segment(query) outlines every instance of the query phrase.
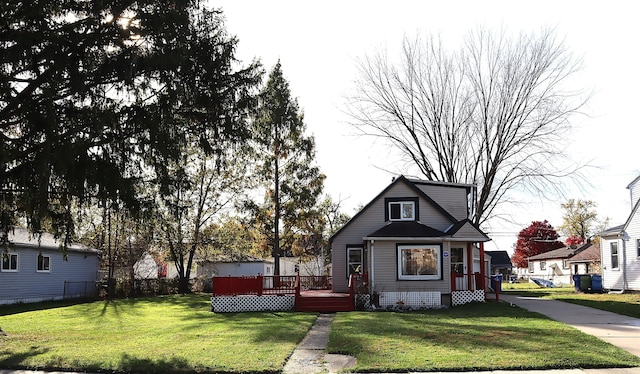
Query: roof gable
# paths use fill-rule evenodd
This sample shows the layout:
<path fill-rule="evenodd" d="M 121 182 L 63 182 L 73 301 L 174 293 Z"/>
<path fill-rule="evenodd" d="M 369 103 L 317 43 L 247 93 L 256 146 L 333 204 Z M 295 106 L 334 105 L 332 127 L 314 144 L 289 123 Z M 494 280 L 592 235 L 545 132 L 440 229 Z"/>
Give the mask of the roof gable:
<path fill-rule="evenodd" d="M 496 266 L 505 265 L 512 266 L 512 264 L 511 260 L 507 251 L 486 251 L 485 254 L 487 254 L 491 257 L 491 261 L 492 265 Z"/>
<path fill-rule="evenodd" d="M 459 239 L 467 241 L 488 241 L 491 239 L 485 234 L 468 219 L 466 219 L 458 222 L 445 233 L 455 239 Z"/>
<path fill-rule="evenodd" d="M 459 222 L 450 213 L 437 203 L 423 191 L 419 188 L 411 181 L 402 175 L 398 177 L 357 213 L 341 228 L 334 234 L 330 237 L 330 242 L 348 227 L 351 223 L 355 221 L 366 211 L 379 200 L 383 198 L 393 187 L 400 183 L 402 183 L 409 187 L 418 197 L 428 202 L 433 208 L 444 216 L 447 220 L 453 224 Z M 384 223 L 384 217 L 382 221 Z"/>

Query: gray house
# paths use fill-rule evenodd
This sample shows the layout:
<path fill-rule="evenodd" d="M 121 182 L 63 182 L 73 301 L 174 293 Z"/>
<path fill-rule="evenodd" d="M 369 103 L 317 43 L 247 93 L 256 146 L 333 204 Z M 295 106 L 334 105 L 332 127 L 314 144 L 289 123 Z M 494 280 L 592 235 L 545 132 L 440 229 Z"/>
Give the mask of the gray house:
<path fill-rule="evenodd" d="M 53 235 L 46 233 L 34 236 L 28 230 L 21 228 L 16 228 L 9 233 L 9 243 L 0 246 L 0 304 L 9 304 L 21 302 L 26 303 L 94 295 L 96 291 L 96 284 L 99 267 L 99 257 L 100 251 L 75 243 L 70 245 L 63 251 L 61 241 L 55 239 Z"/>
<path fill-rule="evenodd" d="M 489 237 L 470 221 L 475 193 L 475 185 L 411 179 L 401 176 L 396 179 L 331 237 L 333 277 L 333 292 L 348 292 L 350 274 L 366 274 L 366 282 L 376 305 L 385 306 L 392 304 L 417 305 L 446 305 L 457 304 L 457 296 L 485 299 L 483 283 L 486 276 L 484 249 L 484 242 L 489 241 Z M 455 293 L 464 290 L 464 295 Z"/>

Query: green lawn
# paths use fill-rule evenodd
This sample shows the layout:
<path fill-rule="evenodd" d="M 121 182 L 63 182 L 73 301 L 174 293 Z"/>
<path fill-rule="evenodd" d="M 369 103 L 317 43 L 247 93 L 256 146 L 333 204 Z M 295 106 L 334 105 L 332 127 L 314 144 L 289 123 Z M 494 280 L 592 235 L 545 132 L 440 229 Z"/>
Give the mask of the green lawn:
<path fill-rule="evenodd" d="M 310 328 L 315 319 L 315 314 L 299 313 L 263 313 L 217 314 L 210 312 L 209 295 L 191 295 L 88 303 L 54 308 L 52 303 L 46 304 L 38 310 L 9 314 L 11 307 L 5 307 L 0 318 L 0 326 L 9 335 L 0 337 L 0 368 L 19 368 L 99 371 L 158 372 L 279 372 L 285 361 Z M 14 311 L 29 310 L 29 305 L 13 307 Z"/>
<path fill-rule="evenodd" d="M 371 313 L 339 313 L 332 326 L 329 348 L 329 352 L 353 355 L 358 361 L 356 371 L 450 371 L 473 370 L 623 367 L 628 366 L 640 366 L 640 359 L 594 337 L 586 335 L 564 324 L 550 320 L 536 313 L 532 313 L 505 303 L 482 303 L 420 313 L 391 313 L 387 312 Z"/>
<path fill-rule="evenodd" d="M 533 284 L 527 283 L 521 284 L 503 284 L 503 293 L 511 295 L 519 295 L 548 298 L 582 305 L 633 317 L 640 318 L 640 293 L 611 294 L 605 293 L 588 293 L 576 292 L 574 288 L 541 288 Z"/>
<path fill-rule="evenodd" d="M 54 303 L 0 307 L 0 325 L 9 335 L 0 337 L 0 368 L 163 373 L 218 372 L 241 373 L 273 373 L 281 371 L 285 361 L 310 328 L 316 314 L 302 313 L 255 313 L 211 314 L 208 294 L 94 302 L 73 305 Z M 640 359 L 599 340 L 536 314 L 501 303 L 490 302 L 446 309 L 407 313 L 373 312 L 338 313 L 331 328 L 329 352 L 352 354 L 358 359 L 357 371 L 451 370 L 532 368 L 613 367 L 640 366 Z"/>

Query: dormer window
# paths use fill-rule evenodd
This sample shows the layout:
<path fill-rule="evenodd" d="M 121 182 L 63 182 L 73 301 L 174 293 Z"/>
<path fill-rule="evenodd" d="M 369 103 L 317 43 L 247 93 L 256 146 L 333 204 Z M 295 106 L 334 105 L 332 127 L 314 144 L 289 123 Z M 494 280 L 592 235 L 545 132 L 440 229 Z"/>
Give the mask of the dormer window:
<path fill-rule="evenodd" d="M 415 220 L 415 203 L 412 201 L 403 201 L 401 202 L 389 202 L 388 204 L 389 220 L 394 221 L 400 221 Z"/>

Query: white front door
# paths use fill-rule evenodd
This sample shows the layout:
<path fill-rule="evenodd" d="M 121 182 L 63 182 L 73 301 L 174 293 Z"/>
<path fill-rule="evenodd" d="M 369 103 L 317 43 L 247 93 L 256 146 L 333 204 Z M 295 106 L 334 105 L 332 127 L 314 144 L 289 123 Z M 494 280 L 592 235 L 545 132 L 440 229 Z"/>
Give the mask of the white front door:
<path fill-rule="evenodd" d="M 467 289 L 467 284 L 466 279 L 467 269 L 466 252 L 464 248 L 451 248 L 451 272 L 465 276 L 456 277 L 456 282 L 455 286 L 456 290 L 463 290 Z"/>

